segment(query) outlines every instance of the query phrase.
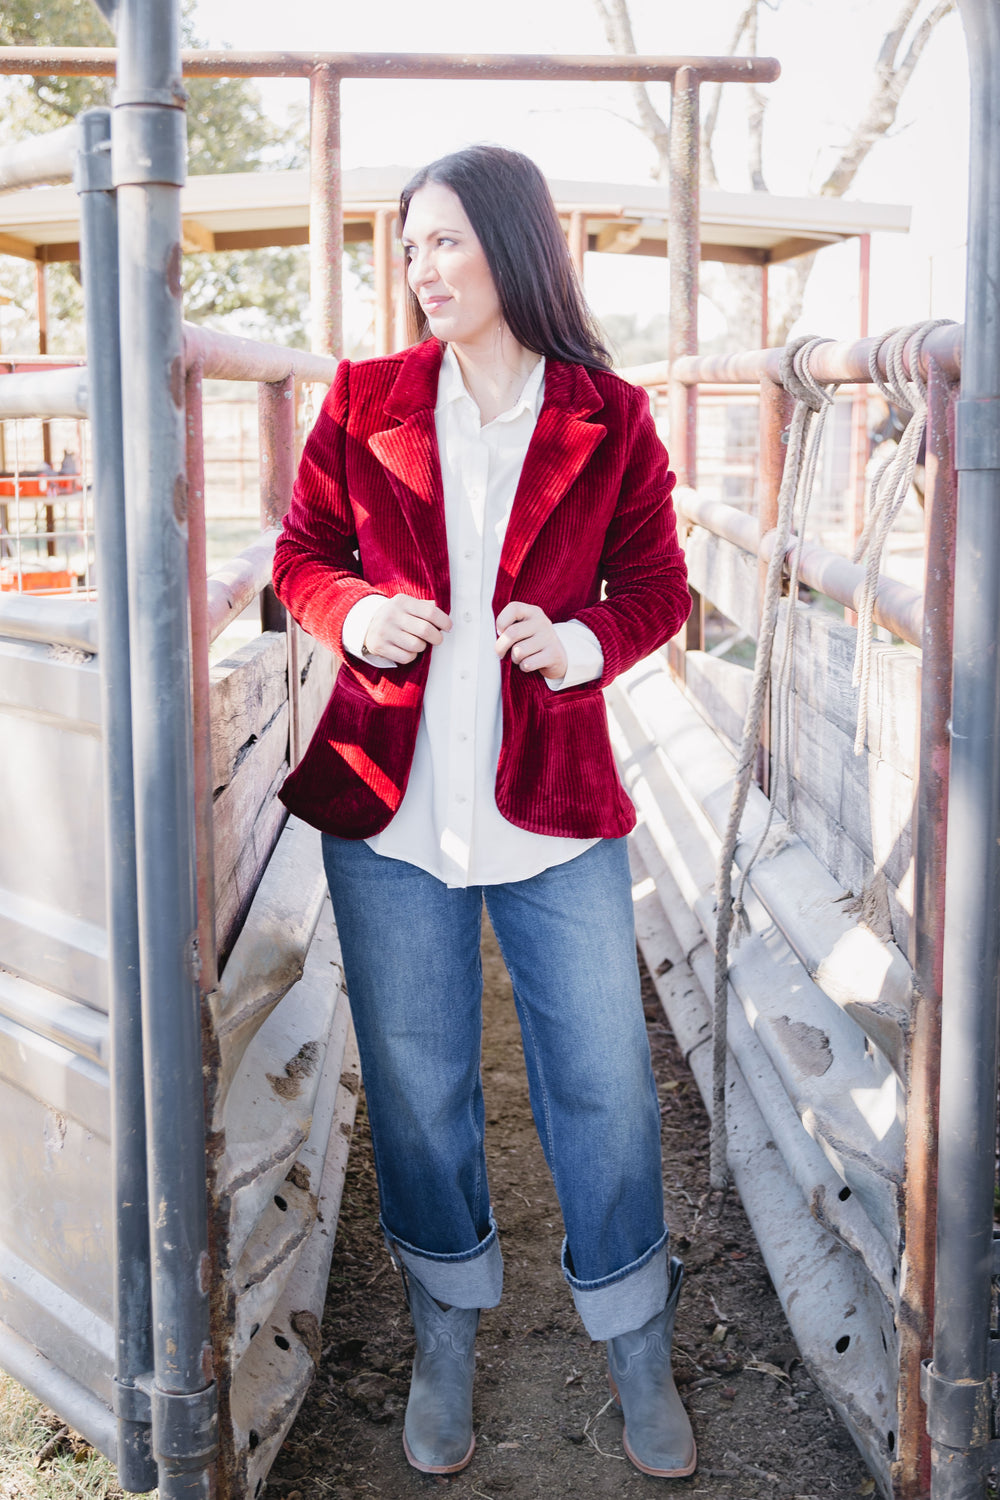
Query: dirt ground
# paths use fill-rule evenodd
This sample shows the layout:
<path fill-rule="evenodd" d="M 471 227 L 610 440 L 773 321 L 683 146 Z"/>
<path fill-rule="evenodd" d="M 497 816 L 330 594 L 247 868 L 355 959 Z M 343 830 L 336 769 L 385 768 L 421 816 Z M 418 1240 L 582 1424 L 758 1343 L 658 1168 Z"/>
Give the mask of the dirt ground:
<path fill-rule="evenodd" d="M 512 995 L 491 934 L 484 943 L 486 1029 L 483 1064 L 492 1198 L 501 1233 L 506 1268 L 504 1301 L 481 1317 L 475 1397 L 477 1450 L 470 1466 L 458 1476 L 425 1476 L 408 1467 L 400 1444 L 413 1339 L 400 1285 L 378 1234 L 376 1188 L 363 1101 L 359 1113 L 336 1242 L 318 1376 L 269 1478 L 266 1494 L 286 1500 L 407 1500 L 449 1486 L 454 1500 L 550 1500 L 581 1496 L 648 1497 L 655 1492 L 748 1500 L 797 1500 L 875 1494 L 875 1483 L 802 1365 L 741 1207 L 731 1194 L 721 1203 L 707 1193 L 707 1122 L 695 1084 L 680 1056 L 647 976 L 643 976 L 646 1010 L 662 1108 L 667 1214 L 687 1275 L 678 1316 L 675 1366 L 699 1444 L 699 1470 L 687 1480 L 663 1481 L 642 1475 L 623 1457 L 620 1416 L 609 1405 L 604 1346 L 586 1338 L 559 1270 L 561 1227 L 557 1203 L 532 1123 Z"/>

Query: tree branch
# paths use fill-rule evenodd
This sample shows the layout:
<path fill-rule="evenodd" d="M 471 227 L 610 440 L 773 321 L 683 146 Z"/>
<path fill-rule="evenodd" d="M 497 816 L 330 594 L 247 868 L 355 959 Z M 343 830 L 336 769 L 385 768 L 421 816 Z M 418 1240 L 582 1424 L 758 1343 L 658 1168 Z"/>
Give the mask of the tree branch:
<path fill-rule="evenodd" d="M 753 191 L 768 192 L 763 173 L 763 124 L 767 101 L 762 92 L 754 85 L 748 85 L 747 97 L 749 138 L 749 165 Z M 747 25 L 747 47 L 750 55 L 756 55 L 758 38 L 758 0 L 754 0 L 753 10 Z"/>
<path fill-rule="evenodd" d="M 703 117 L 701 139 L 702 178 L 705 184 L 712 187 L 718 187 L 718 179 L 715 167 L 712 145 L 720 108 L 722 84 L 715 84 L 711 91 L 709 105 Z M 752 20 L 755 26 L 759 0 L 748 0 L 736 23 L 727 52 L 728 56 L 734 56 L 746 31 Z"/>
<path fill-rule="evenodd" d="M 871 150 L 894 124 L 902 95 L 935 27 L 954 7 L 954 0 L 939 0 L 915 32 L 904 58 L 897 65 L 896 58 L 907 26 L 918 6 L 920 0 L 905 0 L 893 26 L 883 40 L 875 75 L 875 85 L 864 113 L 837 162 L 820 189 L 822 195 L 839 197 L 848 189 Z"/>
<path fill-rule="evenodd" d="M 635 82 L 630 86 L 638 117 L 638 126 L 652 143 L 657 154 L 657 175 L 663 182 L 669 178 L 669 127 L 652 103 L 646 86 Z M 593 0 L 603 25 L 608 43 L 612 51 L 620 54 L 636 55 L 636 48 L 626 0 Z"/>

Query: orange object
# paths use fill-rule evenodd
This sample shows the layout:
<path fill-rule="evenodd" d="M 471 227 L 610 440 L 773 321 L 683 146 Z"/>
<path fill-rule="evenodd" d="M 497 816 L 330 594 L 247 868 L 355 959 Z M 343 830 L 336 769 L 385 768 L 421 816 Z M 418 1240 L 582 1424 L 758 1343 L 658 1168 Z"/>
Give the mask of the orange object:
<path fill-rule="evenodd" d="M 22 475 L 17 477 L 6 475 L 0 477 L 0 496 L 13 496 L 17 495 L 21 498 L 32 498 L 46 495 L 54 477 L 49 475 Z"/>
<path fill-rule="evenodd" d="M 0 592 L 62 593 L 72 591 L 75 585 L 75 575 L 66 570 L 54 571 L 26 571 L 21 573 L 19 582 L 17 572 L 10 568 L 1 568 L 0 573 Z"/>

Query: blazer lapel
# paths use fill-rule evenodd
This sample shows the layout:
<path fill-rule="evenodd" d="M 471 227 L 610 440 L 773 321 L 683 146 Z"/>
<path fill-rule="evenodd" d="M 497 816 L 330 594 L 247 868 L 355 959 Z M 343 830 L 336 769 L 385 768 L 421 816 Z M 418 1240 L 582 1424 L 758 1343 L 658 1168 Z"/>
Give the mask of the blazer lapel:
<path fill-rule="evenodd" d="M 397 420 L 393 426 L 371 434 L 367 443 L 386 474 L 420 557 L 424 561 L 435 600 L 446 611 L 450 606 L 450 588 L 441 468 L 436 437 L 435 410 L 442 346 L 436 341 L 427 341 L 408 351 L 384 408 L 386 415 Z"/>
<path fill-rule="evenodd" d="M 545 372 L 545 398 L 526 454 L 501 553 L 493 605 L 498 612 L 513 596 L 513 587 L 522 563 L 545 521 L 578 477 L 607 432 L 603 425 L 583 420 L 603 406 L 602 399 L 583 368 L 549 360 Z"/>

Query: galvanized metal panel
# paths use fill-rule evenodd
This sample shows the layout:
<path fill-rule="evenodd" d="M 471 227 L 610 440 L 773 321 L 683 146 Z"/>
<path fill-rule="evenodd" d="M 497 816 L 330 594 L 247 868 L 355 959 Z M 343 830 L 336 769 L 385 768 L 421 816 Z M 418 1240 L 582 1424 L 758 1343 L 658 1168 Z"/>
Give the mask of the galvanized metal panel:
<path fill-rule="evenodd" d="M 895 1383 L 896 1335 L 891 1311 L 857 1256 L 840 1244 L 805 1210 L 796 1187 L 739 1066 L 730 1058 L 727 1116 L 729 1124 L 729 1159 L 736 1185 L 802 1356 L 864 1454 L 884 1494 L 890 1494 L 890 1467 L 896 1442 Z M 635 861 L 637 936 L 669 1021 L 691 1065 L 707 1108 L 712 1108 L 711 1049 L 700 1045 L 711 1034 L 708 1000 L 674 934 L 640 854 Z"/>
<path fill-rule="evenodd" d="M 0 758 L 11 793 L 5 801 L 4 838 L 0 846 L 0 954 L 4 967 L 54 992 L 106 1011 L 106 939 L 104 929 L 103 809 L 97 668 L 94 656 L 55 642 L 0 639 Z"/>
<path fill-rule="evenodd" d="M 844 907 L 843 891 L 795 834 L 779 823 L 762 851 L 745 895 L 750 931 L 732 951 L 730 995 L 730 1160 L 742 1196 L 801 1349 L 888 1493 L 896 1436 L 895 1393 L 899 1363 L 893 1317 L 906 1291 L 899 1286 L 900 1214 L 902 1199 L 902 1107 L 912 975 L 899 949 L 881 941 Z M 710 1018 L 706 994 L 713 990 L 715 866 L 733 778 L 733 757 L 671 679 L 662 659 L 652 658 L 621 679 L 608 694 L 615 751 L 641 816 L 635 836 L 639 936 L 672 1022 L 710 1105 Z M 742 823 L 737 864 L 760 843 L 767 803 L 753 790 Z"/>

